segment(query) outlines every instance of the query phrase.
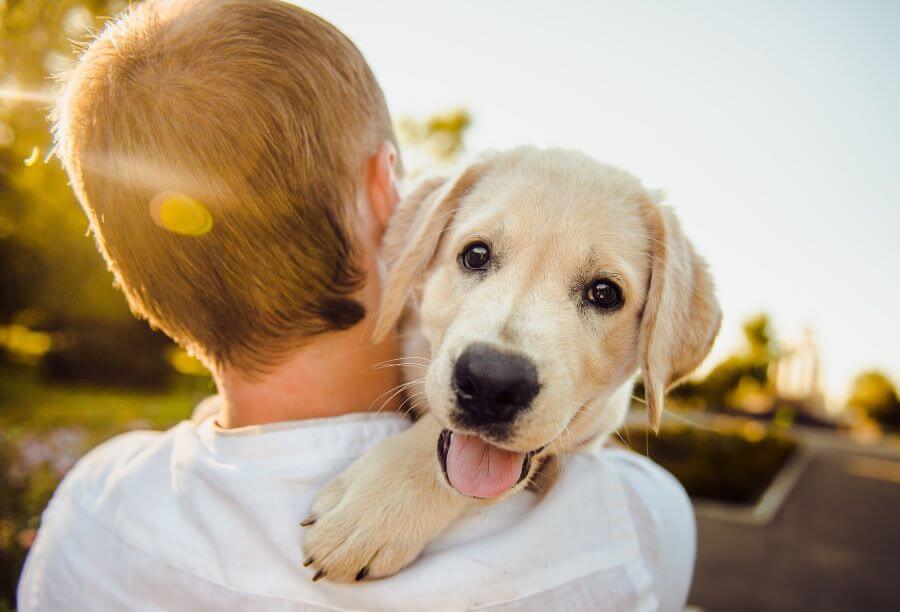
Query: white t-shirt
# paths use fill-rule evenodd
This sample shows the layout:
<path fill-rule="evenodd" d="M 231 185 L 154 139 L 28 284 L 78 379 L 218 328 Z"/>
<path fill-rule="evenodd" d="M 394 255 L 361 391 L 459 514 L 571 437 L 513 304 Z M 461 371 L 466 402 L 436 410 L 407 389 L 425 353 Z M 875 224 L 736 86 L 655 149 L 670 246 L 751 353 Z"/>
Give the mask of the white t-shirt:
<path fill-rule="evenodd" d="M 669 474 L 647 459 L 626 451 L 606 449 L 590 455 L 568 455 L 558 480 L 541 495 L 525 492 L 490 506 L 472 509 L 425 549 L 418 561 L 391 578 L 346 585 L 311 581 L 311 571 L 301 566 L 301 522 L 318 490 L 373 445 L 409 426 L 396 414 L 356 414 L 222 431 L 210 417 L 200 423 L 184 422 L 165 432 L 135 432 L 116 437 L 87 454 L 63 481 L 43 515 L 42 524 L 19 583 L 19 610 L 433 610 L 681 610 L 685 604 L 695 554 L 695 528 L 691 506 L 682 488 Z"/>

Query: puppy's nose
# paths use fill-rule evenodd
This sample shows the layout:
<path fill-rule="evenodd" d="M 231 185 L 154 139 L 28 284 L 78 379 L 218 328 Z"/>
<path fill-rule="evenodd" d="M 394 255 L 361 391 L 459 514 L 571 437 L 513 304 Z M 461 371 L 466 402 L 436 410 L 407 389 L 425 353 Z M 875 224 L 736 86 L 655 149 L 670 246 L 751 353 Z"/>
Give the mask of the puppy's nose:
<path fill-rule="evenodd" d="M 453 380 L 458 404 L 468 424 L 473 426 L 508 422 L 520 411 L 528 407 L 539 390 L 536 368 L 532 362 L 524 356 L 502 352 L 482 343 L 469 346 L 458 358 L 454 367 Z"/>

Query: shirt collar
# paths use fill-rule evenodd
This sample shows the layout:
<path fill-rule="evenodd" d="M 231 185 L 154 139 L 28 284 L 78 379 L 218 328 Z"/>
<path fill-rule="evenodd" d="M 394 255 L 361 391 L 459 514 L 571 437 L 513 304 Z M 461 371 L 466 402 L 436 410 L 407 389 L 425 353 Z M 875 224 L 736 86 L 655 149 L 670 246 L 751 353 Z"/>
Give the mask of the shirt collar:
<path fill-rule="evenodd" d="M 297 420 L 227 429 L 219 427 L 215 422 L 214 414 L 196 424 L 195 431 L 201 443 L 208 453 L 219 462 L 237 465 L 264 463 L 267 467 L 281 466 L 285 467 L 332 460 L 344 460 L 360 456 L 377 443 L 409 427 L 410 421 L 400 414 L 385 411 L 385 413 L 352 413 L 336 417 Z"/>

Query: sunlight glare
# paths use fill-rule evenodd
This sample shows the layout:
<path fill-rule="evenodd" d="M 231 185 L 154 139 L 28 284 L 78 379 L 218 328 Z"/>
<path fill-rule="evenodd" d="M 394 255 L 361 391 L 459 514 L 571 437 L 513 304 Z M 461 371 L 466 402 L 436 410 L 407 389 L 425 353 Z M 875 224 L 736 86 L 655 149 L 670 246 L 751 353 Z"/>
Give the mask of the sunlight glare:
<path fill-rule="evenodd" d="M 34 146 L 28 158 L 27 157 L 24 161 L 25 166 L 30 167 L 34 165 L 39 159 L 40 155 L 40 150 L 38 146 Z"/>
<path fill-rule="evenodd" d="M 158 194 L 151 202 L 151 214 L 155 223 L 161 227 L 175 233 L 193 236 L 198 236 L 208 233 L 212 227 L 212 217 L 206 207 L 196 200 L 182 193 L 169 191 Z"/>
<path fill-rule="evenodd" d="M 54 101 L 54 97 L 49 93 L 37 91 L 27 91 L 14 88 L 0 88 L 0 101 L 16 103 L 25 103 L 43 105 L 51 105 Z"/>

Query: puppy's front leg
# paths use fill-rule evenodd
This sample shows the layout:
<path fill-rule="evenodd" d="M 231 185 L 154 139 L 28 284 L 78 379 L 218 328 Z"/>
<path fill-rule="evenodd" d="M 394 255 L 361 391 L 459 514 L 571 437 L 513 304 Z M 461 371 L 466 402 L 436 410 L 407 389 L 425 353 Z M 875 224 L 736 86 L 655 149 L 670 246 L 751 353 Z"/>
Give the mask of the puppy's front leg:
<path fill-rule="evenodd" d="M 366 453 L 320 492 L 314 501 L 309 518 L 303 522 L 306 528 L 302 545 L 307 564 L 316 569 L 315 579 L 326 577 L 337 582 L 392 575 L 414 560 L 425 546 L 470 505 L 478 502 L 452 490 L 442 482 L 436 450 L 441 427 L 432 415 L 426 414 L 407 430 L 383 442 Z"/>

